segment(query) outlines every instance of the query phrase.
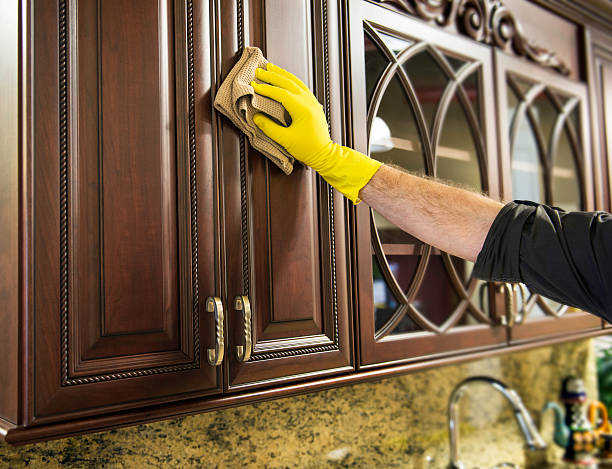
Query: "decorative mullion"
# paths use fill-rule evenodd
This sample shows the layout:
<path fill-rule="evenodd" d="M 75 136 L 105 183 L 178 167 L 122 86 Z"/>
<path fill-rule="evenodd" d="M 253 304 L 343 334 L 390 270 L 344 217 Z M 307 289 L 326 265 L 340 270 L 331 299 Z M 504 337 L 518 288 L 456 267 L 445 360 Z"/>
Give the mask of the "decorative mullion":
<path fill-rule="evenodd" d="M 406 93 L 413 108 L 417 126 L 424 152 L 425 160 L 425 167 L 426 173 L 434 176 L 436 175 L 435 164 L 435 156 L 430 134 L 425 116 L 411 81 L 403 68 L 399 65 L 398 70 L 398 75 L 405 93 Z"/>

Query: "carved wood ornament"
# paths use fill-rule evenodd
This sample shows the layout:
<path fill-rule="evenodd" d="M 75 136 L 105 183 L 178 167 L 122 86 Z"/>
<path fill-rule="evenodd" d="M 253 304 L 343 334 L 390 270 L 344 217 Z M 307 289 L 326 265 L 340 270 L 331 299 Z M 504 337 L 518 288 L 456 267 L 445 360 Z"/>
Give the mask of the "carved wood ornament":
<path fill-rule="evenodd" d="M 505 5 L 499 0 L 373 0 L 379 3 L 390 4 L 401 10 L 425 20 L 432 21 L 442 26 L 453 24 L 464 34 L 477 41 L 493 45 L 503 50 L 513 52 L 543 66 L 551 68 L 562 74 L 567 76 L 570 72 L 566 65 L 552 52 L 538 46 L 524 36 L 521 26 Z"/>

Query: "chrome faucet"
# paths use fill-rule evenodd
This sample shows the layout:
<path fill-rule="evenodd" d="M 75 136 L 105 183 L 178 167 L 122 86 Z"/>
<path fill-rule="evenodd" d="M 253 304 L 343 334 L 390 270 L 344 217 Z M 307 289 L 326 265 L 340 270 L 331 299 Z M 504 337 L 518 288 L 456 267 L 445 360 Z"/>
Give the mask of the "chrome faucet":
<path fill-rule="evenodd" d="M 460 399 L 469 385 L 476 382 L 487 383 L 502 393 L 510 403 L 513 409 L 516 420 L 522 432 L 526 442 L 527 447 L 532 450 L 546 448 L 546 443 L 538 432 L 531 418 L 529 413 L 517 392 L 496 379 L 484 376 L 474 376 L 466 379 L 458 384 L 451 394 L 449 401 L 448 414 L 450 449 L 450 462 L 449 469 L 465 469 L 465 465 L 460 461 L 459 454 L 459 437 L 458 404 Z"/>

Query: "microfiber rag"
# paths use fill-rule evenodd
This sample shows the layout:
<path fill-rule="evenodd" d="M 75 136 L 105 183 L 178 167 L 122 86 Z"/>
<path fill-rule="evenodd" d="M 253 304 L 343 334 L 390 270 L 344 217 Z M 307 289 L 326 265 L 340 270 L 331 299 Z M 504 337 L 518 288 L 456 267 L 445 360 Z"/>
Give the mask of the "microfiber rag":
<path fill-rule="evenodd" d="M 214 101 L 215 108 L 227 116 L 242 131 L 247 135 L 252 146 L 266 156 L 286 174 L 290 174 L 293 170 L 294 158 L 280 145 L 265 135 L 253 122 L 253 116 L 259 112 L 263 112 L 284 126 L 289 126 L 291 119 L 285 108 L 278 101 L 256 94 L 250 83 L 254 81 L 263 83 L 255 78 L 255 69 L 260 68 L 265 68 L 268 62 L 264 57 L 260 49 L 256 47 L 245 47 L 241 57 L 231 70 L 219 88 Z"/>

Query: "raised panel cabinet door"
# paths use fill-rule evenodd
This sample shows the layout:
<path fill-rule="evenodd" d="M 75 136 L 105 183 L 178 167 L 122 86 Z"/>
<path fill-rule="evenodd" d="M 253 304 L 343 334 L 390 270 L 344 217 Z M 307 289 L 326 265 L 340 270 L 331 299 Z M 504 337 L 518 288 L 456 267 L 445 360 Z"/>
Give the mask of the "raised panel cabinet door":
<path fill-rule="evenodd" d="M 529 200 L 570 210 L 594 210 L 596 197 L 588 111 L 587 91 L 585 84 L 565 78 L 559 74 L 499 52 L 495 56 L 499 109 L 500 161 L 504 198 L 508 200 Z M 565 334 L 573 334 L 601 328 L 601 320 L 592 315 L 558 303 L 541 295 L 534 294 L 526 287 L 514 289 L 520 322 L 511 328 L 511 340 L 514 342 Z"/>
<path fill-rule="evenodd" d="M 496 164 L 491 52 L 489 48 L 410 17 L 406 12 L 398 12 L 367 2 L 353 1 L 349 3 L 350 26 L 352 141 L 354 147 L 380 161 L 400 166 L 409 171 L 450 180 L 496 197 L 498 193 Z M 356 261 L 358 282 L 359 336 L 360 367 L 365 368 L 383 363 L 409 361 L 448 356 L 467 351 L 494 347 L 506 344 L 507 332 L 493 318 L 488 305 L 488 284 L 472 277 L 473 264 L 439 251 L 402 231 L 374 210 L 362 204 L 356 208 Z"/>
<path fill-rule="evenodd" d="M 225 118 L 221 116 L 225 186 L 226 253 L 228 284 L 228 365 L 225 376 L 227 389 L 234 390 L 293 381 L 352 369 L 347 292 L 347 272 L 345 246 L 345 201 L 312 171 L 296 162 L 292 174 L 287 175 L 250 146 L 247 139 Z M 235 63 L 245 45 L 258 46 L 270 61 L 293 72 L 313 88 L 330 116 L 332 80 L 339 78 L 330 60 L 324 61 L 330 51 L 338 48 L 338 42 L 328 24 L 338 20 L 327 19 L 329 5 L 324 1 L 251 0 L 221 2 L 221 19 L 223 26 L 221 80 Z M 250 304 L 250 321 L 246 308 Z M 231 25 L 238 25 L 231 34 Z"/>
<path fill-rule="evenodd" d="M 214 315 L 202 307 L 207 296 L 215 296 L 216 279 L 213 166 L 214 161 L 210 140 L 210 47 L 208 2 L 185 0 L 61 0 L 57 2 L 39 1 L 34 2 L 34 175 L 32 223 L 34 279 L 33 318 L 29 331 L 34 348 L 29 379 L 33 389 L 29 420 L 40 423 L 197 396 L 220 391 L 220 369 L 207 363 L 206 350 L 213 347 Z"/>

